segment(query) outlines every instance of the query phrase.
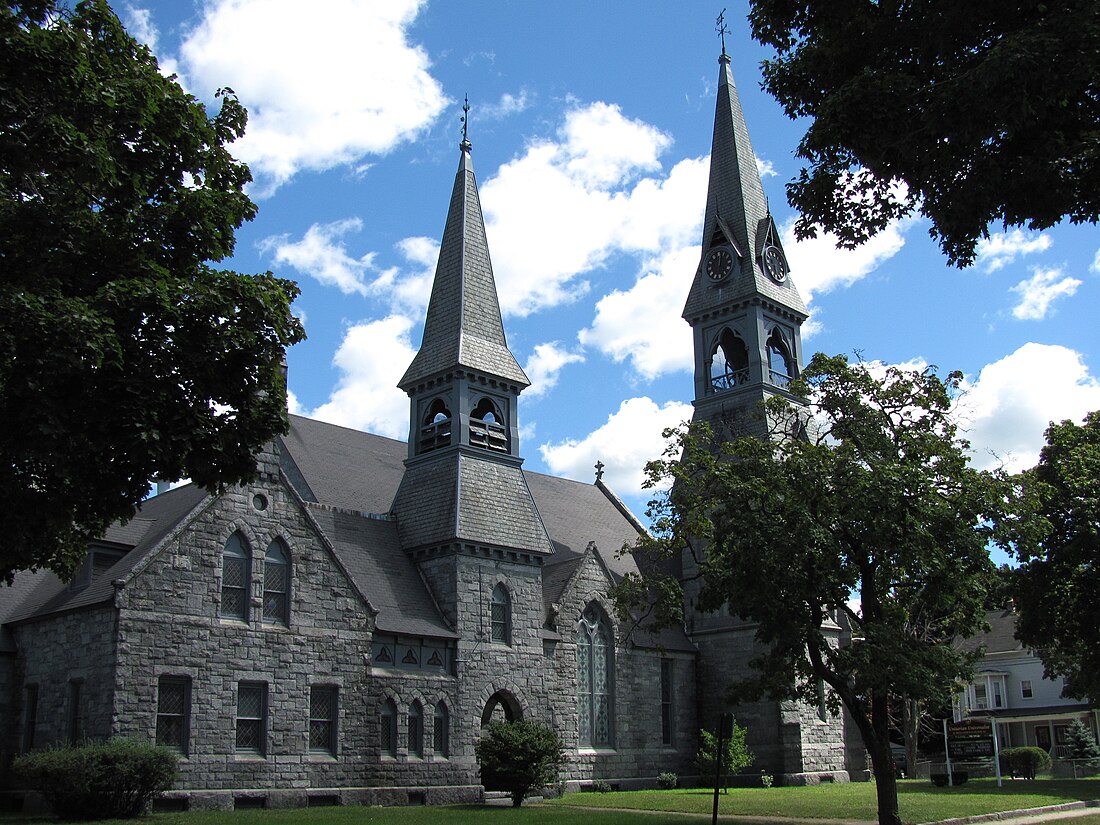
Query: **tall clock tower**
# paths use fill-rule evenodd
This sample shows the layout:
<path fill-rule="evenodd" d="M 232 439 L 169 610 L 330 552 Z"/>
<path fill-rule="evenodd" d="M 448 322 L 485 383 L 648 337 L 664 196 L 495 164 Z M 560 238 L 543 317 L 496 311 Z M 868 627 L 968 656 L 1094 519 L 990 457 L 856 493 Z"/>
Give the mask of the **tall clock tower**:
<path fill-rule="evenodd" d="M 708 192 L 703 229 L 702 252 L 683 314 L 694 332 L 694 421 L 709 421 L 715 429 L 730 436 L 748 433 L 766 435 L 767 426 L 761 415 L 762 402 L 772 394 L 787 394 L 788 382 L 799 374 L 802 362 L 801 325 L 807 317 L 806 307 L 792 280 L 782 242 L 767 203 L 730 66 L 729 56 L 722 50 Z"/>
<path fill-rule="evenodd" d="M 790 380 L 798 376 L 804 361 L 799 327 L 808 318 L 805 305 L 795 286 L 777 227 L 768 207 L 727 54 L 722 50 L 701 254 L 683 313 L 694 334 L 694 422 L 708 422 L 720 437 L 775 437 L 774 425 L 763 412 L 766 399 L 782 395 L 796 405 L 803 403 L 789 391 Z M 712 730 L 722 713 L 731 712 L 748 731 L 749 747 L 757 755 L 756 767 L 780 776 L 786 785 L 848 779 L 843 720 L 824 709 L 794 702 L 738 703 L 730 693 L 730 685 L 748 674 L 750 660 L 766 651 L 755 639 L 755 625 L 739 620 L 729 605 L 714 613 L 696 609 L 698 560 L 685 551 L 683 562 L 686 628 L 699 650 L 699 722 Z"/>

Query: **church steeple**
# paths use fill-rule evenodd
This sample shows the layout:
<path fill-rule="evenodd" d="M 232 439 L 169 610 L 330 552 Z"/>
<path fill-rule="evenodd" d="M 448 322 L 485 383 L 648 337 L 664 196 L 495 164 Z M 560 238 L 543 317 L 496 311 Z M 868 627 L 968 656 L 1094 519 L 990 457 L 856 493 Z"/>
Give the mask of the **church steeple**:
<path fill-rule="evenodd" d="M 731 417 L 742 417 L 747 408 L 778 390 L 785 391 L 790 379 L 798 374 L 802 360 L 799 326 L 808 317 L 805 305 L 791 279 L 779 233 L 770 212 L 730 65 L 723 43 L 713 133 L 710 172 L 700 259 L 682 315 L 695 330 L 695 418 L 728 423 Z"/>
<path fill-rule="evenodd" d="M 405 549 L 457 547 L 472 544 L 505 547 L 541 555 L 553 551 L 522 474 L 519 450 L 518 396 L 531 383 L 507 346 L 464 119 L 460 156 L 419 350 L 398 385 L 410 398 L 409 450 L 405 473 L 393 505 Z"/>

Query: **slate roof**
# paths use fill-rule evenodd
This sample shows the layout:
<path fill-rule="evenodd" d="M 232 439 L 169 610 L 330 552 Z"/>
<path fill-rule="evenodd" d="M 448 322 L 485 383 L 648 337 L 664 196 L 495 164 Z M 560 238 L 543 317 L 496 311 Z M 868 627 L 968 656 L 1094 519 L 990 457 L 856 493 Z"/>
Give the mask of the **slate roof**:
<path fill-rule="evenodd" d="M 700 266 L 696 273 L 683 313 L 686 319 L 696 318 L 719 306 L 762 297 L 806 319 L 807 309 L 790 276 L 780 285 L 762 271 L 758 258 L 760 229 L 771 222 L 768 206 L 728 57 L 724 53 L 720 59 L 720 73 L 715 115 L 707 203 L 703 227 L 702 253 L 705 257 L 711 246 L 710 241 L 721 225 L 728 229 L 743 256 L 741 267 L 719 284 L 712 283 Z"/>
<path fill-rule="evenodd" d="M 523 388 L 531 383 L 507 346 L 489 254 L 482 212 L 468 144 L 464 141 L 442 240 L 420 348 L 398 385 L 405 390 L 430 377 L 460 367 L 497 376 Z"/>
<path fill-rule="evenodd" d="M 111 525 L 101 542 L 130 551 L 104 572 L 92 578 L 86 587 L 74 590 L 52 573 L 44 570 L 18 572 L 11 588 L 0 585 L 0 623 L 7 624 L 39 616 L 77 609 L 113 600 L 114 589 L 112 582 L 126 576 L 170 531 L 208 498 L 208 493 L 194 485 L 186 485 L 148 499 L 142 503 L 135 518 L 128 523 Z"/>
<path fill-rule="evenodd" d="M 307 509 L 330 544 L 338 560 L 377 613 L 376 624 L 382 632 L 454 639 L 454 630 L 446 623 L 410 557 L 401 548 L 398 522 L 384 517 L 402 480 L 407 449 L 404 442 L 292 415 L 289 432 L 278 441 L 289 481 L 307 502 Z M 618 557 L 619 548 L 636 540 L 641 527 L 602 484 L 591 484 L 519 470 L 537 509 L 531 524 L 553 543 L 543 570 L 545 605 L 557 602 L 591 541 L 614 578 L 638 569 L 631 556 Z M 186 485 L 145 501 L 133 522 L 113 526 L 104 537 L 106 544 L 131 549 L 125 557 L 81 590 L 73 591 L 50 572 L 20 572 L 11 587 L 0 586 L 0 625 L 110 601 L 113 597 L 112 581 L 124 577 L 170 533 L 210 499 L 203 489 Z M 662 634 L 658 642 L 671 649 L 691 649 L 683 633 Z M 11 640 L 5 629 L 0 627 L 0 653 L 11 649 Z"/>

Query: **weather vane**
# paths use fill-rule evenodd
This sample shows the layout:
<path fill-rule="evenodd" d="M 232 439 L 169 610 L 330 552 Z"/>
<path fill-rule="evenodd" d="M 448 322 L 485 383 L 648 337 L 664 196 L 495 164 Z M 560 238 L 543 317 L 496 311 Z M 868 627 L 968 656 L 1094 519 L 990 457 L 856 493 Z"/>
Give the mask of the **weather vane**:
<path fill-rule="evenodd" d="M 462 144 L 465 146 L 469 146 L 468 133 L 468 114 L 470 110 L 468 95 L 466 93 L 463 108 L 464 113 L 461 119 L 463 125 L 462 129 L 463 135 Z"/>
<path fill-rule="evenodd" d="M 724 17 L 726 9 L 724 8 L 717 18 L 716 23 L 716 31 L 720 34 L 722 49 L 722 55 L 726 54 L 725 35 L 729 30 L 725 23 Z"/>

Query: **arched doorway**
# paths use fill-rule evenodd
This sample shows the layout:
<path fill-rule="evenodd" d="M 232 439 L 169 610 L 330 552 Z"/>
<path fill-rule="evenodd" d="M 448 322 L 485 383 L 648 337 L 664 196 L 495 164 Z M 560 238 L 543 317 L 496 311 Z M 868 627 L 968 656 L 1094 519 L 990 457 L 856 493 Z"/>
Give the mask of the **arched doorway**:
<path fill-rule="evenodd" d="M 492 722 L 505 721 L 510 722 L 522 719 L 522 708 L 514 695 L 507 691 L 501 690 L 491 695 L 482 711 L 481 726 L 486 727 Z"/>

